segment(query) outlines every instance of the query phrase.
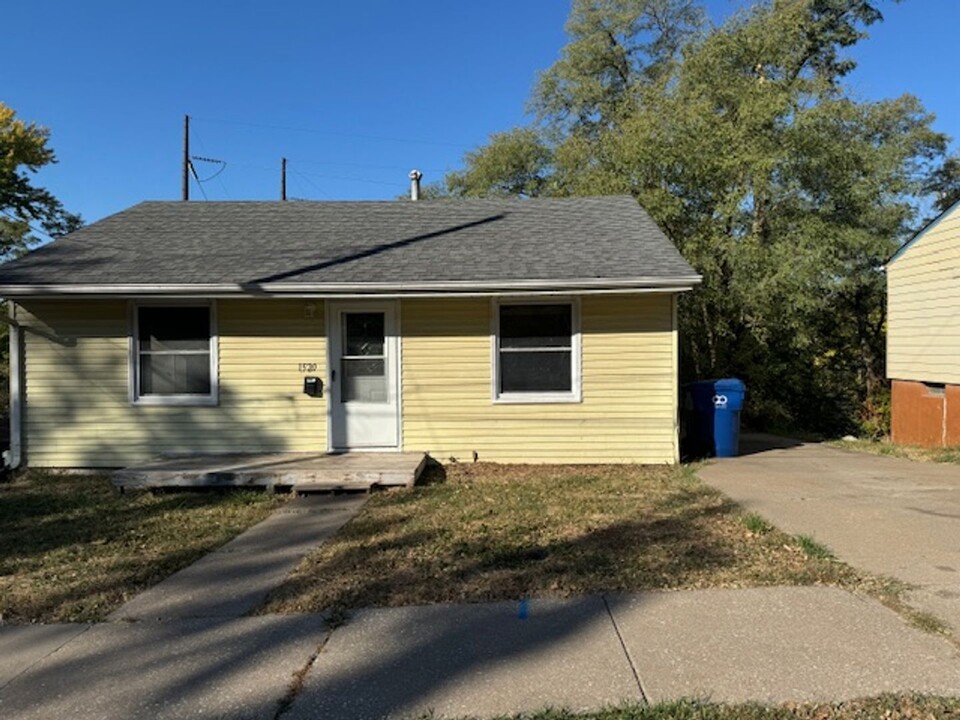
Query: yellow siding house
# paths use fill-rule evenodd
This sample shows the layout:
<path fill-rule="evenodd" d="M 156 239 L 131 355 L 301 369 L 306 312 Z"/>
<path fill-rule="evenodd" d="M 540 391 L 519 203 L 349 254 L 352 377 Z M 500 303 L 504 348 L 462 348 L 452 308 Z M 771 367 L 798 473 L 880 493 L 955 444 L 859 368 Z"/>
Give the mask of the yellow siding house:
<path fill-rule="evenodd" d="M 325 202 L 144 203 L 94 224 L 0 267 L 0 294 L 10 300 L 13 440 L 8 464 L 72 468 L 124 466 L 166 456 L 256 452 L 425 451 L 438 460 L 591 463 L 672 463 L 678 460 L 678 353 L 676 297 L 700 279 L 636 202 L 628 197 L 570 199 Z"/>
<path fill-rule="evenodd" d="M 960 202 L 949 209 L 912 239 L 887 263 L 888 308 L 887 373 L 892 382 L 892 438 L 894 442 L 932 447 L 960 446 Z"/>

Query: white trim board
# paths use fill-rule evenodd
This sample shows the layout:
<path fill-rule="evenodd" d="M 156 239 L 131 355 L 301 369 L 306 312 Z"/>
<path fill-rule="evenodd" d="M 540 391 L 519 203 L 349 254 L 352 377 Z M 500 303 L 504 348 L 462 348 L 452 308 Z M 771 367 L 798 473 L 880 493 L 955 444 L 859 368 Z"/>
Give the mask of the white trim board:
<path fill-rule="evenodd" d="M 217 304 L 215 300 L 182 300 L 176 301 L 167 299 L 155 300 L 132 300 L 128 302 L 128 398 L 131 405 L 140 406 L 219 406 L 219 338 Z M 139 317 L 138 308 L 143 307 L 208 307 L 210 321 L 209 366 L 210 378 L 210 393 L 206 395 L 153 395 L 141 396 L 139 392 L 140 382 L 139 343 Z"/>
<path fill-rule="evenodd" d="M 485 296 L 529 292 L 564 293 L 571 294 L 591 291 L 604 292 L 636 292 L 659 291 L 675 292 L 689 290 L 701 282 L 701 275 L 661 278 L 598 279 L 594 278 L 554 281 L 544 280 L 523 280 L 476 282 L 456 281 L 433 281 L 402 283 L 274 283 L 244 285 L 231 283 L 186 284 L 64 284 L 0 285 L 0 297 L 91 296 L 149 296 L 226 297 L 235 296 L 266 297 L 273 296 L 349 298 L 377 296 L 404 297 L 417 295 L 434 296 L 476 294 Z"/>
<path fill-rule="evenodd" d="M 564 297 L 552 297 L 547 300 L 524 297 L 504 297 L 491 299 L 490 307 L 491 343 L 491 403 L 496 404 L 574 404 L 582 402 L 582 340 L 580 299 L 574 295 Z M 499 359 L 500 305 L 518 305 L 521 304 L 538 304 L 571 305 L 571 392 L 528 392 L 500 393 L 500 363 Z"/>

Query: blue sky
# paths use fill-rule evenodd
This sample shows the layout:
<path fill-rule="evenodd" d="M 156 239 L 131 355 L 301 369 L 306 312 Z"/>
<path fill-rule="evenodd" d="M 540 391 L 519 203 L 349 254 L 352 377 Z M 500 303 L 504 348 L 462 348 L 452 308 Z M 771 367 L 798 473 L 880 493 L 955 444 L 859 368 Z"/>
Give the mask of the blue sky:
<path fill-rule="evenodd" d="M 213 2 L 166 0 L 162 2 L 37 0 L 4 7 L 4 54 L 7 60 L 0 69 L 0 97 L 23 117 L 49 127 L 60 164 L 41 172 L 40 181 L 89 222 L 146 199 L 178 199 L 180 191 L 181 124 L 184 112 L 193 116 L 192 153 L 227 161 L 224 171 L 201 186 L 209 199 L 277 199 L 280 157 L 289 157 L 288 195 L 312 199 L 390 199 L 406 190 L 408 169 L 418 167 L 429 182 L 458 167 L 464 152 L 483 143 L 490 134 L 526 122 L 524 108 L 537 72 L 551 65 L 565 42 L 563 26 L 570 4 L 561 0 L 487 0 L 483 2 L 368 0 L 364 2 Z M 849 81 L 857 95 L 870 100 L 912 92 L 938 117 L 934 128 L 960 138 L 960 95 L 955 91 L 956 27 L 960 26 L 960 3 L 955 0 L 906 0 L 902 3 L 882 2 L 885 19 L 852 54 L 861 65 Z M 737 0 L 709 0 L 708 8 L 716 20 L 750 2 Z M 214 175 L 219 166 L 196 163 L 202 180 Z M 195 183 L 192 196 L 203 198 Z"/>

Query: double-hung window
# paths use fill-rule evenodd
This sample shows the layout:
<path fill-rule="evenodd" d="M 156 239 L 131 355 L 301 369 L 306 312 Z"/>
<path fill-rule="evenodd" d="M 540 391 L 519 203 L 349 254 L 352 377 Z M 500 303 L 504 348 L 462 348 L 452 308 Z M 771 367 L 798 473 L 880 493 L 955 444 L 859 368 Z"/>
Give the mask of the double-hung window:
<path fill-rule="evenodd" d="M 496 318 L 495 399 L 505 402 L 575 402 L 580 400 L 579 366 L 579 338 L 577 308 L 574 302 L 563 302 L 500 303 L 495 306 Z"/>
<path fill-rule="evenodd" d="M 135 308 L 133 395 L 135 401 L 147 404 L 215 404 L 217 395 L 215 337 L 211 304 L 197 305 L 140 305 Z"/>

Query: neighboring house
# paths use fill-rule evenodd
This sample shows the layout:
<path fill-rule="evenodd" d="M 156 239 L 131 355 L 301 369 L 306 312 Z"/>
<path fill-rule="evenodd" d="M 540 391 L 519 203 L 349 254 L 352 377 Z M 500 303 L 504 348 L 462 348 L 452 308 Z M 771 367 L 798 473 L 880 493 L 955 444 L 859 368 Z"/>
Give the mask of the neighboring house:
<path fill-rule="evenodd" d="M 162 455 L 237 452 L 367 450 L 425 451 L 441 461 L 602 462 L 670 463 L 678 461 L 678 391 L 677 296 L 701 280 L 645 212 L 629 196 L 573 199 L 455 200 L 405 202 L 147 202 L 111 216 L 0 267 L 0 296 L 12 300 L 12 384 L 17 429 L 13 454 L 34 467 L 119 467 Z M 322 398 L 307 394 L 323 384 Z"/>
<path fill-rule="evenodd" d="M 887 375 L 892 381 L 892 440 L 897 443 L 935 447 L 960 445 L 960 202 L 946 211 L 909 241 L 887 264 L 888 308 L 887 333 Z"/>

